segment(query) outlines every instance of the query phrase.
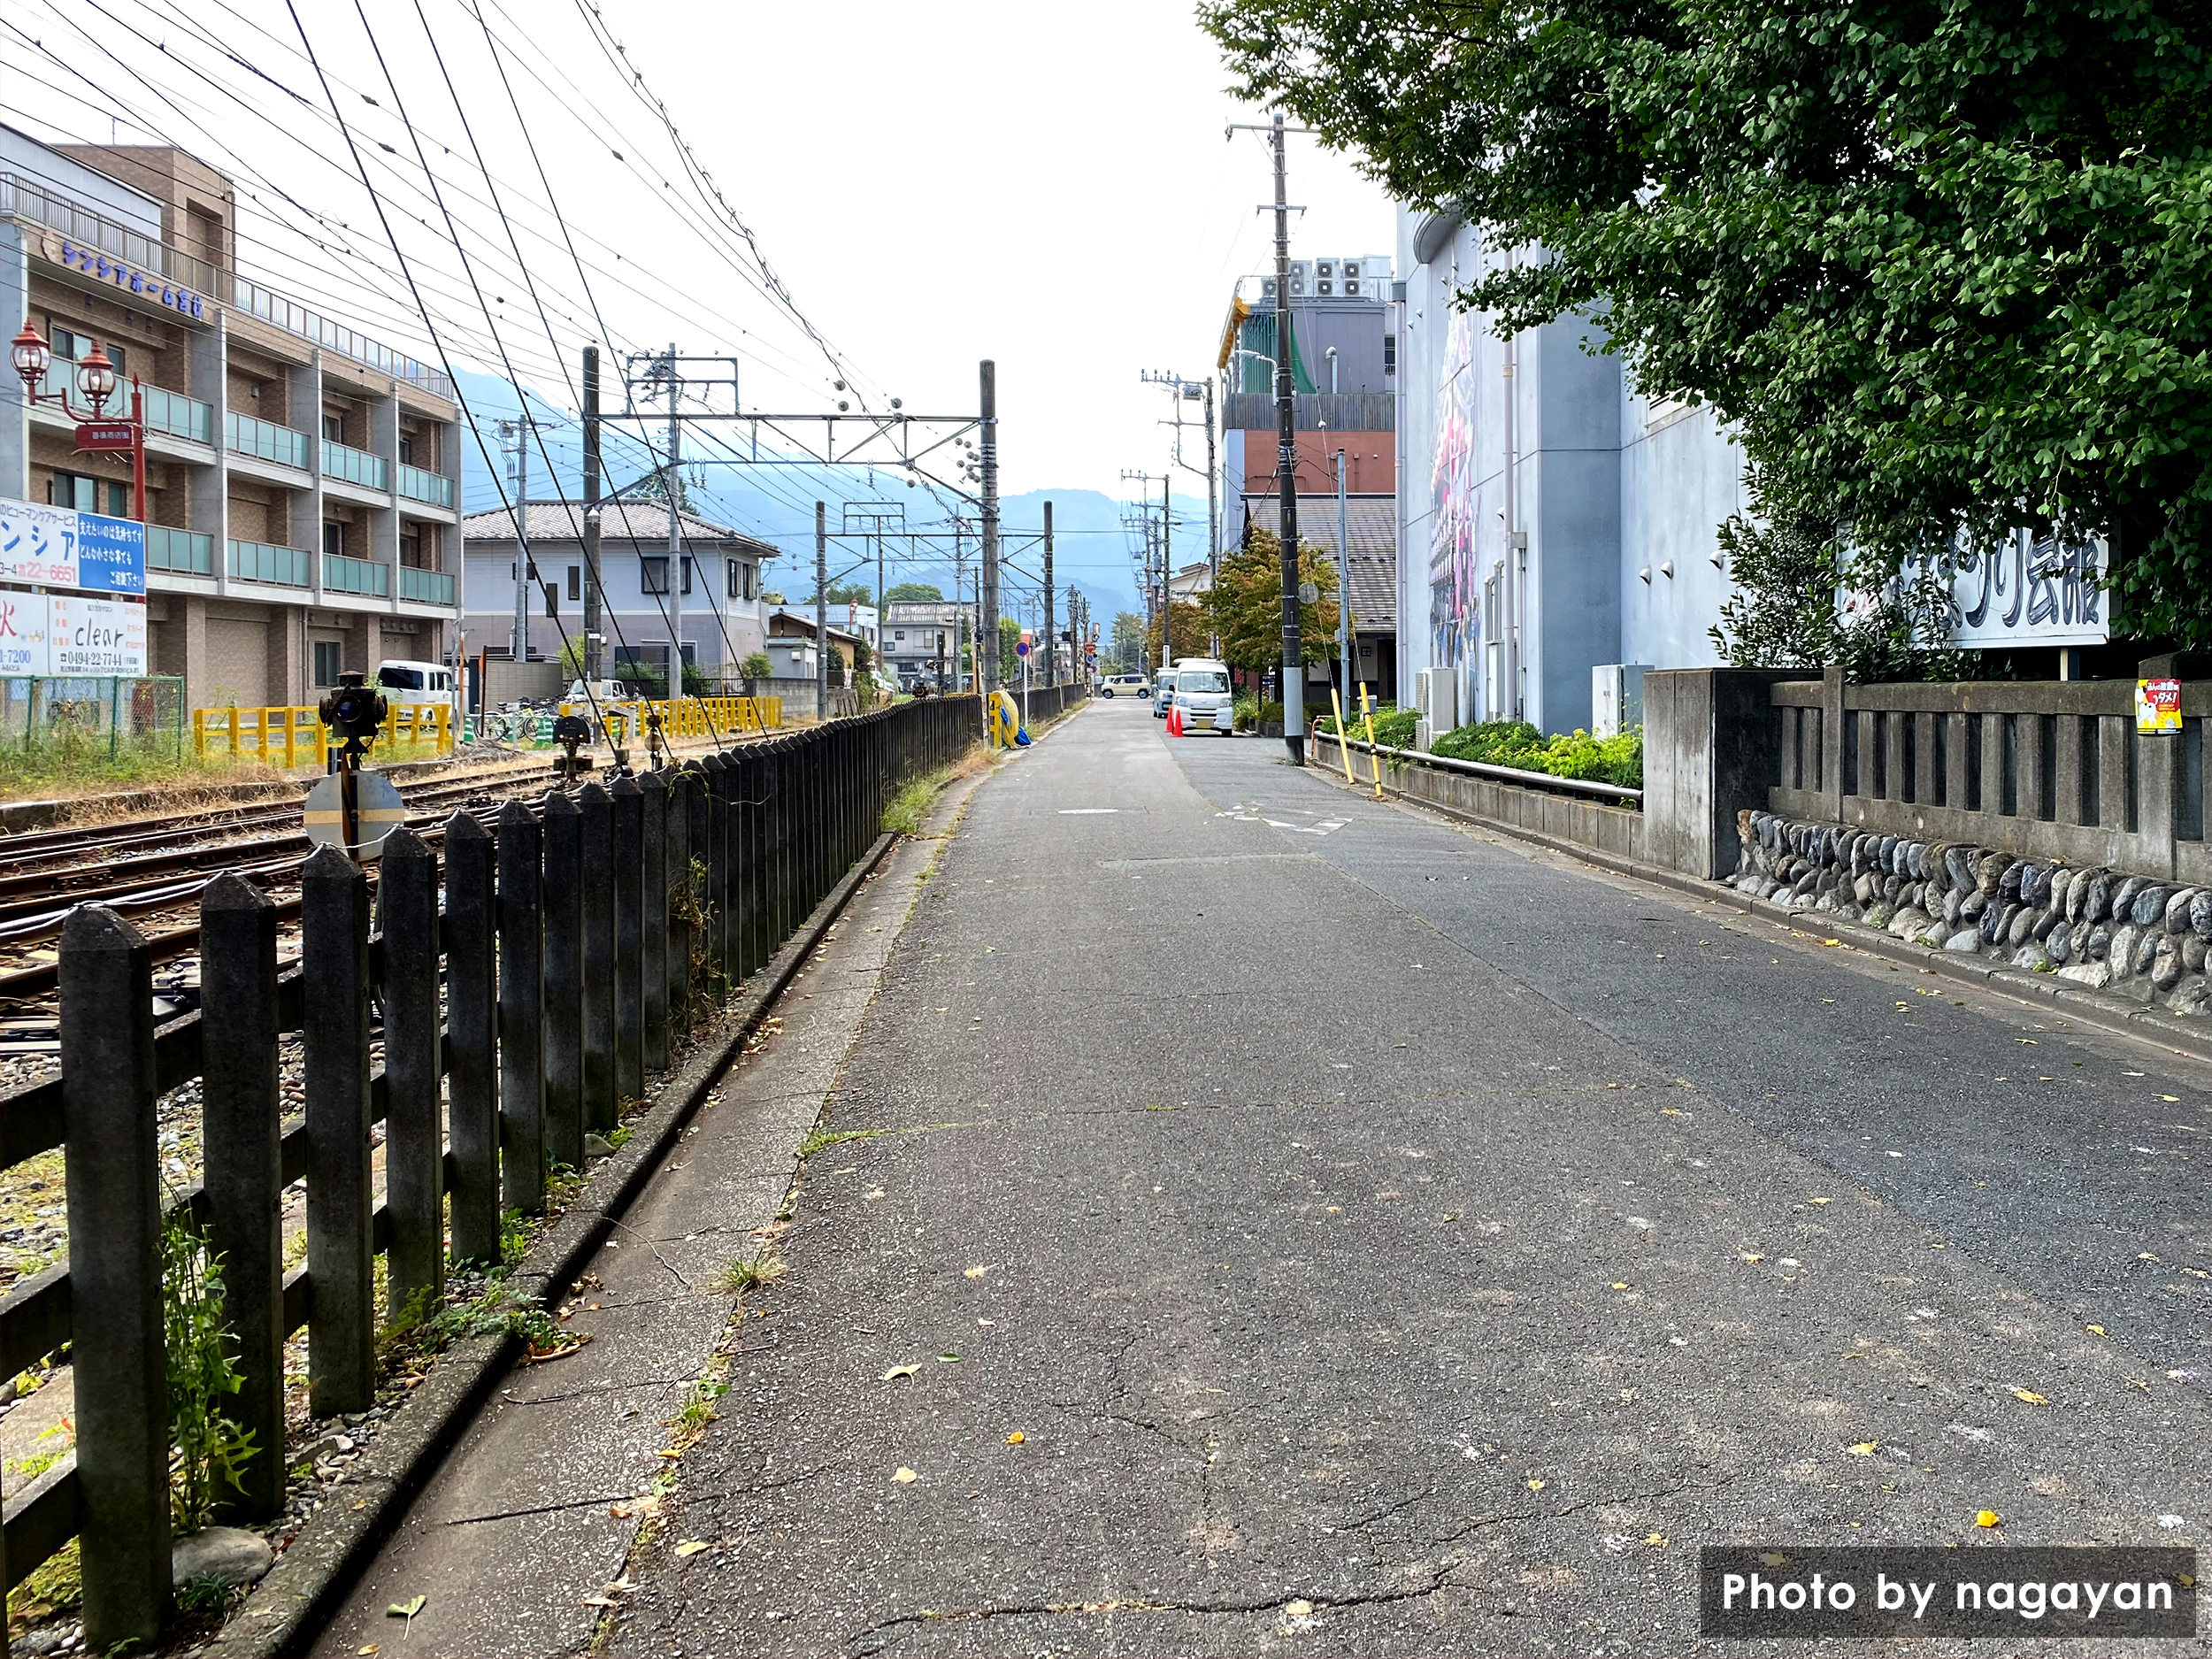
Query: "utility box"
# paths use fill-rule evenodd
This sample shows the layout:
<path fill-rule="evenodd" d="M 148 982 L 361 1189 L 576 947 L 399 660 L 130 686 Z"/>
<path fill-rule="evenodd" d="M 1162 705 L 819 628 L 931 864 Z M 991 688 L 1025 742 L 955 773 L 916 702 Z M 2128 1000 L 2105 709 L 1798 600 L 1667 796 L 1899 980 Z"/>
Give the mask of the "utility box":
<path fill-rule="evenodd" d="M 1415 671 L 1414 697 L 1417 717 L 1417 746 L 1426 750 L 1436 736 L 1452 730 L 1463 723 L 1459 708 L 1460 673 L 1455 666 L 1439 666 Z"/>
<path fill-rule="evenodd" d="M 1616 736 L 1643 725 L 1643 676 L 1651 670 L 1649 664 L 1601 664 L 1593 667 L 1592 735 L 1601 739 Z"/>

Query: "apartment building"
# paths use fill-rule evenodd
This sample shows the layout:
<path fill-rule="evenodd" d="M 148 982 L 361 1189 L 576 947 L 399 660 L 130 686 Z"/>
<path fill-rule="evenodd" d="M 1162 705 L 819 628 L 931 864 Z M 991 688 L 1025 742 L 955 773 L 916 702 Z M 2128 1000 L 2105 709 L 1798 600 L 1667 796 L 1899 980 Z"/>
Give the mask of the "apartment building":
<path fill-rule="evenodd" d="M 462 432 L 446 375 L 251 280 L 241 271 L 234 187 L 226 176 L 175 148 L 50 144 L 0 127 L 0 315 L 11 333 L 27 320 L 53 349 L 46 389 L 73 388 L 76 364 L 96 343 L 117 367 L 120 388 L 107 413 L 127 415 L 133 380 L 142 386 L 146 458 L 147 672 L 182 677 L 191 706 L 303 703 L 348 670 L 371 671 L 380 659 L 449 660 L 457 639 Z M 73 421 L 57 404 L 29 404 L 11 374 L 0 385 L 0 497 L 124 517 L 130 515 L 130 457 L 75 450 Z"/>

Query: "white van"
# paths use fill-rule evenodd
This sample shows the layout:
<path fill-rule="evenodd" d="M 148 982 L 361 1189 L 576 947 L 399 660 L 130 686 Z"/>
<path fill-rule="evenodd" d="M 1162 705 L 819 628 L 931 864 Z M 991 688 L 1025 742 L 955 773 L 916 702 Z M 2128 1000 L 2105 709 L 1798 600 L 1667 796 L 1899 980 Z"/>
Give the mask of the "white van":
<path fill-rule="evenodd" d="M 635 700 L 636 692 L 626 683 L 617 680 L 603 680 L 588 683 L 580 678 L 572 681 L 565 699 L 571 703 L 583 704 L 595 701 L 599 703 L 625 703 Z"/>
<path fill-rule="evenodd" d="M 443 664 L 389 658 L 380 663 L 373 681 L 391 708 L 451 704 L 455 693 L 454 671 Z"/>
<path fill-rule="evenodd" d="M 1212 730 L 1225 737 L 1233 734 L 1233 695 L 1227 664 L 1215 659 L 1186 658 L 1177 663 L 1173 676 L 1173 705 L 1179 713 L 1186 734 Z"/>

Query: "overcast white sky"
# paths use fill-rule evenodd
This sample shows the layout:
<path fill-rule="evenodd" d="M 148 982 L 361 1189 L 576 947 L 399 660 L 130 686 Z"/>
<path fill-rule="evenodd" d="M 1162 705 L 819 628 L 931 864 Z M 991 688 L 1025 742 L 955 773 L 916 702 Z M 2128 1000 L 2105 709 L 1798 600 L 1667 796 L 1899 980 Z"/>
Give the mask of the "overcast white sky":
<path fill-rule="evenodd" d="M 1224 142 L 1224 121 L 1262 118 L 1232 102 L 1219 56 L 1184 0 L 1133 0 L 1116 7 L 988 4 L 708 4 L 632 0 L 603 19 L 804 312 L 857 370 L 864 390 L 928 413 L 972 408 L 978 357 L 998 361 L 1005 488 L 1119 488 L 1122 468 L 1157 471 L 1166 454 L 1165 396 L 1137 383 L 1143 368 L 1210 373 L 1233 279 L 1269 261 L 1269 158 L 1256 134 Z M 420 0 L 553 326 L 549 344 L 411 0 L 365 0 L 369 22 L 443 188 L 518 374 L 566 403 L 557 367 L 593 333 L 585 281 L 617 343 L 742 352 L 749 407 L 824 408 L 833 373 L 797 323 L 744 277 L 749 262 L 728 223 L 715 230 L 643 103 L 594 36 L 578 0 L 482 0 L 522 110 L 517 123 L 469 0 Z M 213 0 L 180 15 L 157 0 L 111 0 L 122 29 L 79 0 L 13 0 L 0 96 L 9 119 L 50 138 L 168 138 L 239 178 L 249 237 L 240 265 L 418 351 L 428 342 L 281 0 Z M 300 0 L 300 12 L 455 360 L 497 373 L 500 359 L 352 4 Z M 1389 253 L 1393 217 L 1382 193 L 1309 138 L 1291 139 L 1294 257 Z M 581 278 L 560 242 L 522 126 L 532 134 L 587 267 Z M 24 36 L 65 60 L 83 79 L 42 61 Z"/>

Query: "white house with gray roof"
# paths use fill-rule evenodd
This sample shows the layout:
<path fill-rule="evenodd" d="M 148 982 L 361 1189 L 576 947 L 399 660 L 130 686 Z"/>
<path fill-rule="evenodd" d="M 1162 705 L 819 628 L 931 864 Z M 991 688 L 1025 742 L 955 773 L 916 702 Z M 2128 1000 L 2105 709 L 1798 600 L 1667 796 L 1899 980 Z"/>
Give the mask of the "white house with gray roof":
<path fill-rule="evenodd" d="M 691 513 L 680 514 L 683 551 L 680 572 L 671 574 L 668 508 L 657 501 L 601 503 L 601 543 L 603 664 L 608 677 L 621 678 L 626 665 L 641 663 L 664 675 L 680 637 L 684 660 L 710 674 L 734 671 L 746 657 L 765 648 L 763 565 L 778 555 L 775 547 Z M 523 509 L 529 558 L 535 572 L 527 593 L 529 657 L 559 664 L 565 642 L 582 638 L 585 583 L 580 502 L 533 500 Z M 468 656 L 510 659 L 520 555 L 511 509 L 470 514 L 463 522 L 465 563 L 465 623 Z"/>

